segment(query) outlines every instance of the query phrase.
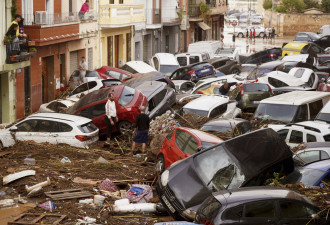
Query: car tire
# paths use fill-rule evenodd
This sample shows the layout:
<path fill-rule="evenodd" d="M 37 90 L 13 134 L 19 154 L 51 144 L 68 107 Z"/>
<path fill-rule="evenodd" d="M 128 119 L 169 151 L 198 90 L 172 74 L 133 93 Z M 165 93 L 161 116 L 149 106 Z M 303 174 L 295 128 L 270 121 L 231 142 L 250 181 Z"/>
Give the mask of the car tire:
<path fill-rule="evenodd" d="M 239 74 L 240 72 L 241 71 L 237 68 L 233 68 L 231 71 L 231 74 Z"/>
<path fill-rule="evenodd" d="M 244 37 L 243 33 L 239 33 L 238 36 L 239 38 L 243 38 Z"/>
<path fill-rule="evenodd" d="M 155 171 L 160 174 L 162 174 L 164 172 L 165 168 L 165 162 L 164 157 L 161 153 L 157 158 L 155 167 Z"/>
<path fill-rule="evenodd" d="M 133 129 L 132 123 L 128 121 L 120 121 L 118 124 L 118 130 L 122 135 L 125 134 L 131 134 L 131 133 Z"/>
<path fill-rule="evenodd" d="M 264 32 L 260 32 L 259 35 L 259 37 L 263 38 L 264 36 Z"/>

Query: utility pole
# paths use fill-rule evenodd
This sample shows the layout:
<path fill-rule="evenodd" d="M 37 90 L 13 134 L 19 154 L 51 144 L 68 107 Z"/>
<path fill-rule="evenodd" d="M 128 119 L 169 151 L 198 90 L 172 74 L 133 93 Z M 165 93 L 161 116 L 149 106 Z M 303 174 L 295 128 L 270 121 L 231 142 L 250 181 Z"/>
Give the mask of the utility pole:
<path fill-rule="evenodd" d="M 274 5 L 273 0 L 272 1 L 272 9 L 269 23 L 269 27 L 271 27 L 272 19 L 273 11 L 273 7 Z"/>

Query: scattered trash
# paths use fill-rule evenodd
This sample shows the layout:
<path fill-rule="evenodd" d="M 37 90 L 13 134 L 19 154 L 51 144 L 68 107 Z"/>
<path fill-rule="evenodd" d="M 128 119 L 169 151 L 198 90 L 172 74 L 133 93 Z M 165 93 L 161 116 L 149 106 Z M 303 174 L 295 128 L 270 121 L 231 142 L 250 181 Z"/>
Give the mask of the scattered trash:
<path fill-rule="evenodd" d="M 21 214 L 13 220 L 9 222 L 8 221 L 8 225 L 29 225 L 40 224 L 44 224 L 44 221 L 49 221 L 46 223 L 50 225 L 53 224 L 63 224 L 60 222 L 66 218 L 66 215 L 57 214 L 43 213 L 24 213 L 22 214 Z M 30 219 L 33 218 L 33 220 Z"/>
<path fill-rule="evenodd" d="M 27 201 L 23 199 L 22 200 L 19 194 L 18 197 L 18 202 L 22 204 L 25 204 L 29 201 Z"/>
<path fill-rule="evenodd" d="M 48 210 L 49 210 L 51 213 L 53 209 L 56 209 L 56 207 L 54 203 L 55 202 L 49 201 L 46 202 L 42 204 L 39 204 L 38 207 Z"/>
<path fill-rule="evenodd" d="M 104 190 L 112 192 L 118 191 L 119 190 L 117 186 L 110 180 L 107 177 L 101 184 L 99 187 L 100 190 Z"/>
<path fill-rule="evenodd" d="M 65 157 L 61 159 L 61 163 L 64 163 L 62 164 L 67 163 L 71 163 L 70 159 L 67 157 Z"/>
<path fill-rule="evenodd" d="M 154 136 L 156 136 L 162 133 L 166 133 L 170 132 L 175 128 L 179 126 L 177 121 L 174 119 L 174 115 L 169 109 L 168 111 L 160 116 L 157 117 L 153 120 L 150 123 L 149 135 Z"/>
<path fill-rule="evenodd" d="M 13 206 L 16 204 L 14 200 L 12 199 L 3 199 L 5 200 L 0 200 L 0 208 L 12 207 Z"/>
<path fill-rule="evenodd" d="M 122 205 L 126 205 L 130 204 L 130 203 L 129 199 L 125 198 L 124 199 L 116 200 L 114 203 L 114 205 L 118 206 Z"/>
<path fill-rule="evenodd" d="M 2 197 L 6 195 L 6 192 L 4 191 L 0 191 L 0 197 Z"/>
<path fill-rule="evenodd" d="M 96 184 L 101 182 L 100 180 L 84 179 L 79 177 L 75 177 L 73 180 L 74 183 L 82 184 L 95 185 L 96 185 Z"/>
<path fill-rule="evenodd" d="M 103 203 L 105 199 L 105 197 L 101 195 L 94 195 L 94 204 L 98 205 L 103 204 Z"/>
<path fill-rule="evenodd" d="M 135 212 L 133 213 L 140 212 L 156 212 L 156 204 L 154 203 L 144 203 L 130 204 L 128 199 L 123 199 L 115 201 L 115 204 L 111 207 L 111 211 L 116 212 L 126 213 L 126 212 L 130 213 Z"/>
<path fill-rule="evenodd" d="M 100 156 L 96 162 L 99 163 L 109 164 L 110 162 L 102 157 Z"/>
<path fill-rule="evenodd" d="M 92 204 L 94 201 L 94 199 L 82 199 L 84 200 L 79 200 L 79 203 L 82 204 Z"/>
<path fill-rule="evenodd" d="M 139 154 L 137 154 L 132 156 L 135 158 L 139 158 L 143 157 Z"/>
<path fill-rule="evenodd" d="M 54 200 L 60 200 L 73 199 L 84 198 L 93 196 L 94 195 L 89 192 L 90 191 L 86 191 L 82 189 L 68 189 L 70 190 L 53 191 L 49 192 L 45 192 L 45 195 L 50 198 Z"/>
<path fill-rule="evenodd" d="M 96 219 L 94 218 L 89 217 L 85 216 L 87 217 L 81 217 L 80 219 L 88 223 L 88 224 L 93 223 L 97 222 L 96 221 Z"/>
<path fill-rule="evenodd" d="M 24 164 L 29 165 L 35 165 L 36 164 L 36 160 L 33 158 L 25 158 L 24 160 Z"/>
<path fill-rule="evenodd" d="M 4 185 L 9 183 L 11 182 L 27 176 L 31 176 L 36 174 L 36 171 L 34 170 L 27 170 L 19 172 L 12 174 L 8 175 L 3 178 L 3 183 Z"/>
<path fill-rule="evenodd" d="M 131 201 L 129 202 L 138 203 L 144 203 L 153 198 L 153 193 L 151 187 L 147 185 L 138 184 L 134 184 L 134 186 L 133 184 L 128 192 L 127 192 L 125 197 Z"/>
<path fill-rule="evenodd" d="M 31 190 L 27 195 L 27 197 L 31 198 L 40 196 L 43 192 L 42 187 L 40 186 L 38 187 L 37 187 Z"/>
<path fill-rule="evenodd" d="M 29 192 L 30 192 L 34 189 L 40 187 L 44 187 L 50 185 L 51 182 L 50 181 L 49 177 L 47 177 L 47 180 L 43 182 L 37 184 L 30 187 L 29 188 L 27 184 L 25 187 L 26 191 Z"/>

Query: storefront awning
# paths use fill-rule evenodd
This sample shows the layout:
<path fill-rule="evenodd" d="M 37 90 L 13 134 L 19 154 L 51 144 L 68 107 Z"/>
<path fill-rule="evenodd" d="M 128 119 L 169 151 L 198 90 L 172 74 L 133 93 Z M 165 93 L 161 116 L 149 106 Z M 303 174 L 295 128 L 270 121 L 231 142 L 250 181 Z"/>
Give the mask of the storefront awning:
<path fill-rule="evenodd" d="M 206 30 L 210 30 L 211 29 L 207 24 L 203 22 L 199 22 L 198 25 L 201 29 Z"/>

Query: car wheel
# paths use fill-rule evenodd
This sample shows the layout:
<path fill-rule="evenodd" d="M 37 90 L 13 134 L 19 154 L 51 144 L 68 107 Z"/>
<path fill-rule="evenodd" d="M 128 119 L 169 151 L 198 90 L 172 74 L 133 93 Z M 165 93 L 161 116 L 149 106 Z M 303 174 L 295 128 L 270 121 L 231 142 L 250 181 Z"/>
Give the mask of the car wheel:
<path fill-rule="evenodd" d="M 157 158 L 156 164 L 155 167 L 155 171 L 160 174 L 165 170 L 165 162 L 164 157 L 163 155 L 159 155 Z"/>
<path fill-rule="evenodd" d="M 263 38 L 264 36 L 264 32 L 260 32 L 259 37 Z"/>
<path fill-rule="evenodd" d="M 243 33 L 239 33 L 238 36 L 239 38 L 243 38 L 244 37 Z"/>
<path fill-rule="evenodd" d="M 237 68 L 235 68 L 231 70 L 231 74 L 239 74 L 240 72 L 241 71 Z"/>
<path fill-rule="evenodd" d="M 119 132 L 122 134 L 128 134 L 132 132 L 133 128 L 132 123 L 131 123 L 128 121 L 120 121 L 118 125 Z"/>

